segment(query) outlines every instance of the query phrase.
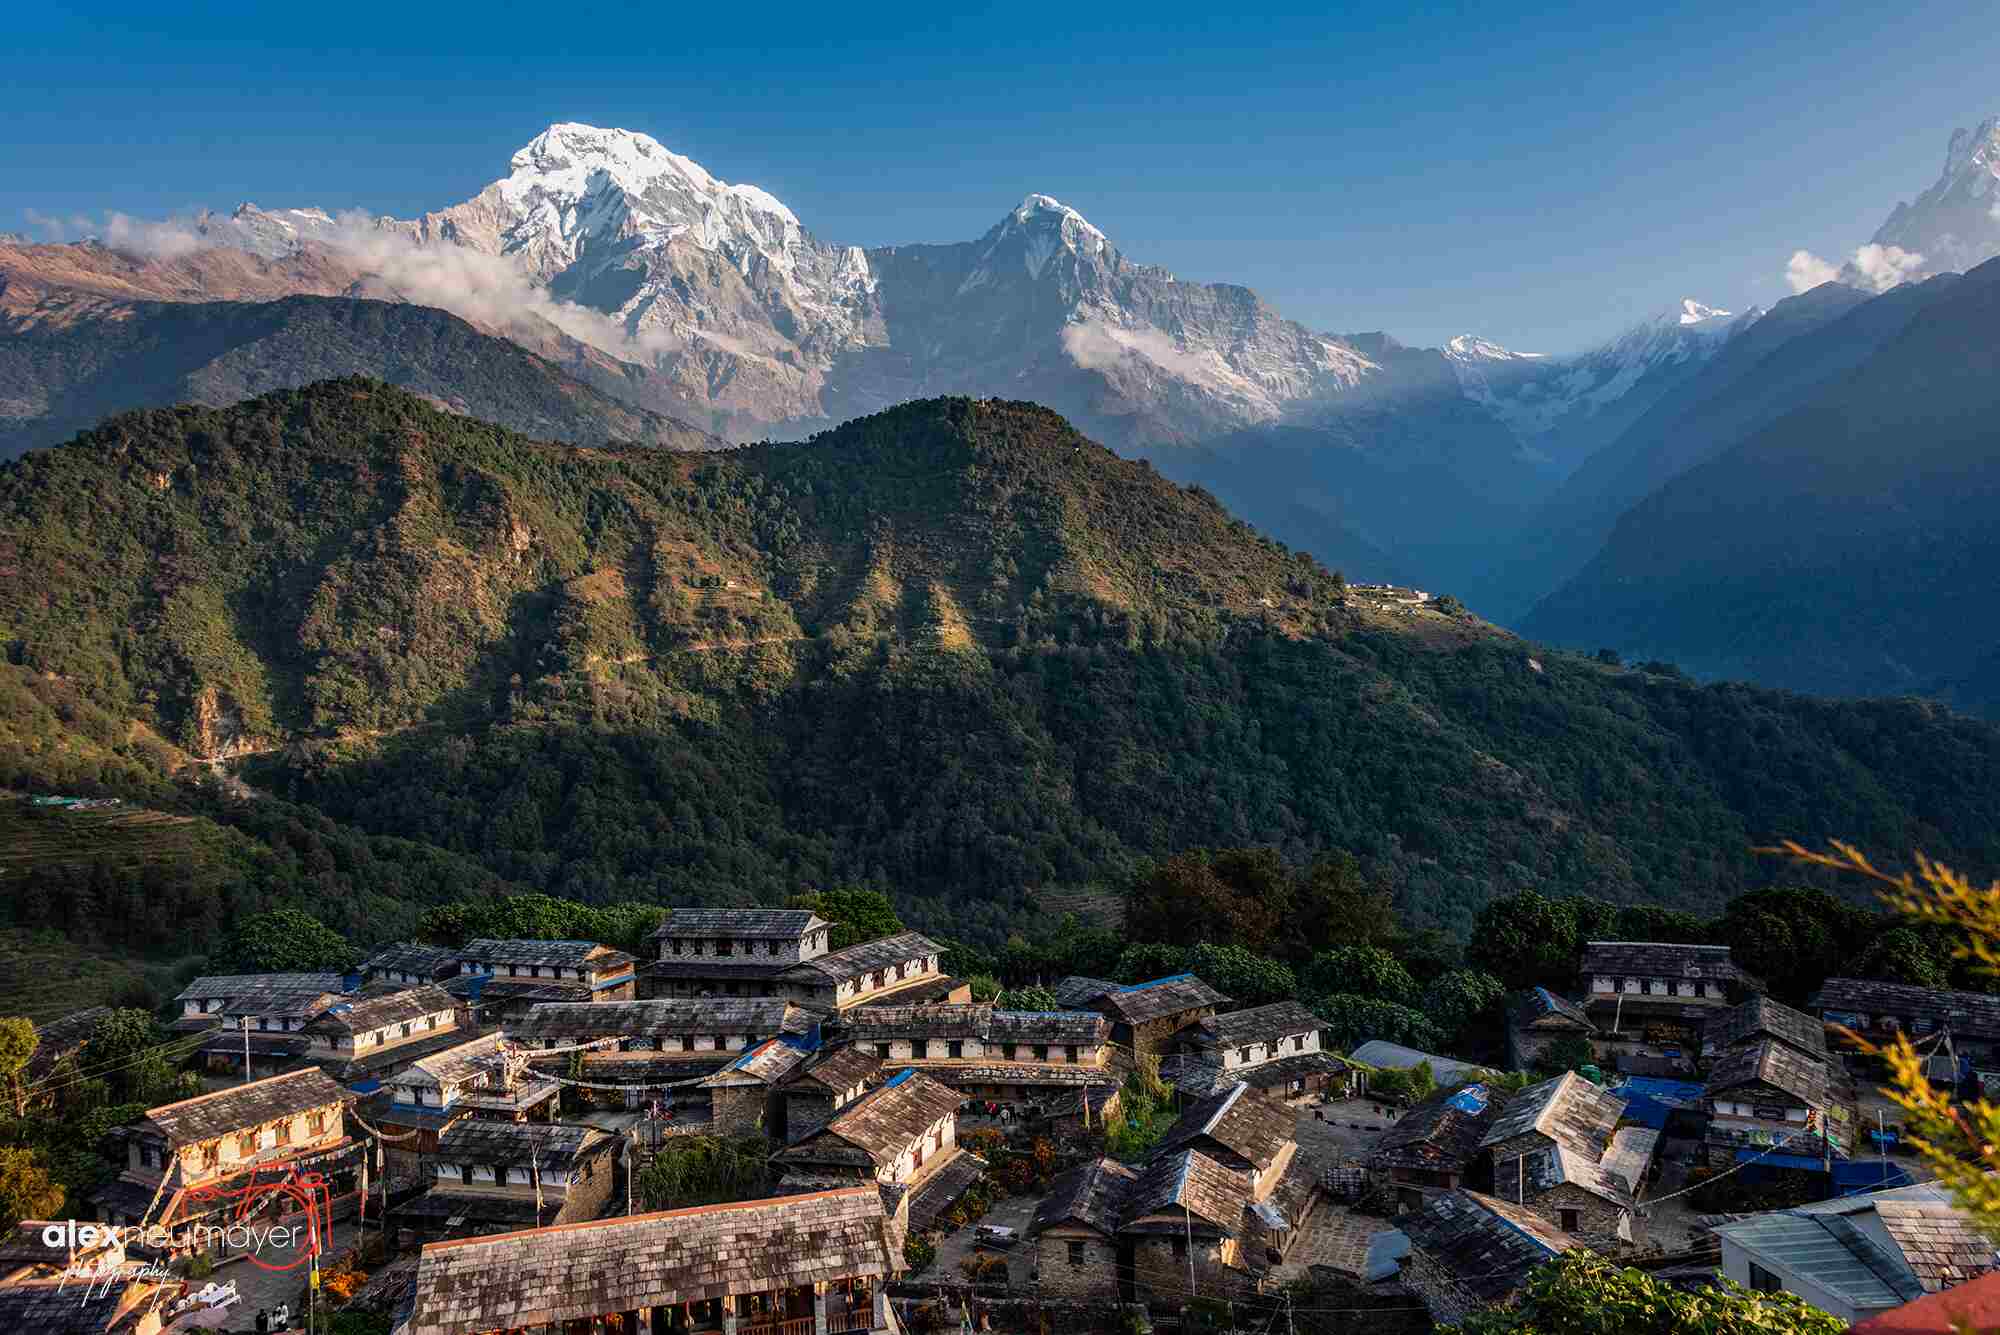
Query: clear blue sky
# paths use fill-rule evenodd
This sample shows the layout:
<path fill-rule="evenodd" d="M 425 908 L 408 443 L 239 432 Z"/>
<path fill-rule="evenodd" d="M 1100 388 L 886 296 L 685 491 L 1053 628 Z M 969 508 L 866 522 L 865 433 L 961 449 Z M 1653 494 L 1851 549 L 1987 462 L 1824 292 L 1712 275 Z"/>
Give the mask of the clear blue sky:
<path fill-rule="evenodd" d="M 1424 344 L 1467 329 L 1528 350 L 1567 350 L 1687 295 L 1722 304 L 1777 300 L 1792 249 L 1845 254 L 1939 171 L 1949 130 L 2000 109 L 1993 16 L 1986 6 L 1881 3 L 1499 6 L 1408 12 L 1401 6 L 1232 13 L 1233 5 L 999 6 L 544 5 L 162 5 L 103 0 L 88 15 L 36 4 L 11 10 L 0 166 L 0 227 L 34 231 L 29 215 L 170 214 L 249 201 L 406 214 L 459 201 L 505 172 L 508 155 L 552 120 L 576 120 L 646 131 L 729 180 L 767 187 L 824 239 L 859 244 L 974 238 L 1032 190 L 1076 205 L 1133 258 L 1256 288 L 1284 313 L 1323 330 L 1383 329 Z"/>

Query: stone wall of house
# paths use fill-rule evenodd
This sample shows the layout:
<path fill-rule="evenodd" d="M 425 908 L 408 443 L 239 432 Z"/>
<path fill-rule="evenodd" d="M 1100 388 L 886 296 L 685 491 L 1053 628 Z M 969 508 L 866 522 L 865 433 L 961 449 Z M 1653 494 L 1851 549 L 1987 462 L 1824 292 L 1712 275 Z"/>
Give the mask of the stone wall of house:
<path fill-rule="evenodd" d="M 787 1102 L 785 1133 L 788 1142 L 795 1143 L 823 1127 L 831 1118 L 835 1105 L 831 1092 L 815 1086 L 787 1090 L 783 1096 Z"/>
<path fill-rule="evenodd" d="M 1114 1240 L 1092 1230 L 1080 1227 L 1064 1227 L 1045 1230 L 1037 1240 L 1037 1277 L 1040 1291 L 1056 1297 L 1086 1300 L 1115 1296 L 1117 1292 L 1117 1247 Z M 1081 1251 L 1080 1259 L 1073 1260 L 1073 1245 Z"/>
<path fill-rule="evenodd" d="M 573 1170 L 572 1182 L 567 1190 L 559 1222 L 587 1221 L 600 1217 L 616 1193 L 622 1209 L 624 1183 L 622 1178 L 624 1148 L 616 1148 L 612 1152 L 591 1156 Z"/>
<path fill-rule="evenodd" d="M 1483 1306 L 1461 1288 L 1449 1268 L 1441 1264 L 1422 1249 L 1413 1247 L 1409 1255 L 1401 1262 L 1401 1282 L 1423 1301 L 1435 1323 L 1441 1326 L 1454 1324 L 1482 1310 Z"/>
<path fill-rule="evenodd" d="M 767 1087 L 760 1085 L 717 1087 L 711 1088 L 711 1127 L 716 1135 L 746 1135 L 761 1131 L 765 1120 L 769 1096 Z"/>
<path fill-rule="evenodd" d="M 1538 1132 L 1529 1130 L 1490 1147 L 1491 1160 L 1496 1166 L 1496 1182 L 1502 1179 L 1511 1179 L 1513 1172 L 1513 1165 L 1511 1161 L 1521 1155 L 1549 1147 L 1553 1144 L 1550 1138 Z"/>
<path fill-rule="evenodd" d="M 1189 1290 L 1190 1272 L 1184 1238 L 1149 1234 L 1136 1237 L 1133 1247 L 1134 1278 L 1137 1297 L 1157 1309 L 1175 1309 L 1185 1304 Z M 1254 1282 L 1246 1272 L 1228 1264 L 1229 1244 L 1196 1235 L 1193 1241 L 1193 1281 L 1196 1294 L 1205 1297 L 1232 1297 L 1254 1290 Z M 1179 1254 L 1175 1252 L 1175 1242 L 1184 1244 Z"/>
<path fill-rule="evenodd" d="M 1547 1191 L 1529 1196 L 1525 1204 L 1528 1209 L 1560 1228 L 1564 1225 L 1563 1211 L 1573 1211 L 1573 1227 L 1566 1230 L 1579 1237 L 1612 1240 L 1631 1240 L 1630 1213 L 1621 1207 L 1571 1183 L 1563 1183 Z"/>

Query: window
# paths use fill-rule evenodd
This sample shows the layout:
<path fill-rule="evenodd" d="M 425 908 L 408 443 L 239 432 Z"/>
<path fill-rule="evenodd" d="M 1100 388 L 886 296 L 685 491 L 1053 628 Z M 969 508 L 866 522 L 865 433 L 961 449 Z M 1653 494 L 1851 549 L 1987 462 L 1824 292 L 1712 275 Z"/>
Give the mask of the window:
<path fill-rule="evenodd" d="M 1069 1062 L 1074 1063 L 1079 1060 L 1079 1048 L 1075 1045 L 1067 1045 L 1065 1048 L 1065 1059 Z"/>
<path fill-rule="evenodd" d="M 1035 1060 L 1040 1061 L 1046 1061 L 1048 1058 L 1048 1045 L 1042 1044 L 1038 1044 L 1033 1046 L 1033 1055 Z"/>
<path fill-rule="evenodd" d="M 277 1123 L 276 1134 L 276 1142 L 281 1145 L 287 1145 L 291 1143 L 292 1137 L 292 1122 L 289 1117 Z"/>
<path fill-rule="evenodd" d="M 1577 1209 L 1559 1209 L 1559 1226 L 1563 1231 L 1573 1233 L 1579 1228 L 1579 1213 Z"/>
<path fill-rule="evenodd" d="M 934 1129 L 932 1135 L 934 1148 L 941 1150 L 943 1141 L 943 1131 L 942 1126 Z"/>
<path fill-rule="evenodd" d="M 253 1157 L 257 1150 L 257 1136 L 255 1131 L 238 1136 L 238 1151 L 239 1157 Z"/>
<path fill-rule="evenodd" d="M 951 1059 L 959 1059 L 963 1057 L 963 1042 L 959 1040 L 952 1040 L 947 1043 L 948 1054 Z"/>
<path fill-rule="evenodd" d="M 729 957 L 732 953 L 732 943 L 725 939 L 715 942 L 715 954 L 718 958 Z"/>
<path fill-rule="evenodd" d="M 886 1043 L 876 1043 L 874 1046 L 875 1055 L 879 1058 L 886 1059 L 890 1056 L 890 1044 Z"/>
<path fill-rule="evenodd" d="M 211 1170 L 217 1166 L 219 1159 L 219 1143 L 211 1141 L 201 1145 L 198 1156 L 198 1161 L 201 1168 L 205 1170 Z"/>
<path fill-rule="evenodd" d="M 1080 1267 L 1085 1264 L 1086 1254 L 1086 1243 L 1080 1240 L 1070 1240 L 1067 1244 L 1067 1263 L 1073 1267 Z"/>
<path fill-rule="evenodd" d="M 1172 1253 L 1175 1261 L 1185 1261 L 1187 1254 L 1187 1246 L 1186 1239 L 1181 1236 L 1176 1236 L 1171 1239 Z"/>
<path fill-rule="evenodd" d="M 1777 1275 L 1752 1261 L 1749 1265 L 1749 1286 L 1753 1291 L 1770 1293 L 1783 1292 L 1783 1283 Z"/>

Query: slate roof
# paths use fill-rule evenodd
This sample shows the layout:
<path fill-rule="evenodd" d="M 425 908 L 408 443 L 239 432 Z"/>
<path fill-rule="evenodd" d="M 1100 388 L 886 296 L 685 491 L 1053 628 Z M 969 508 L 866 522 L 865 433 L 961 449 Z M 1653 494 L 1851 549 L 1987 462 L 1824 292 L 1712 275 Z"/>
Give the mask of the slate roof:
<path fill-rule="evenodd" d="M 1716 1234 L 1776 1268 L 1799 1275 L 1835 1294 L 1857 1310 L 1885 1310 L 1994 1269 L 1994 1244 L 1979 1233 L 1935 1182 L 1834 1199 L 1786 1210 L 1752 1215 L 1716 1226 Z M 1872 1212 L 1892 1244 L 1884 1246 L 1867 1224 Z"/>
<path fill-rule="evenodd" d="M 36 1026 L 37 1048 L 26 1069 L 29 1075 L 43 1075 L 64 1055 L 76 1049 L 90 1038 L 99 1020 L 111 1012 L 109 1006 L 95 1006 L 69 1014 Z"/>
<path fill-rule="evenodd" d="M 538 1161 L 544 1171 L 566 1171 L 577 1160 L 616 1148 L 616 1140 L 592 1127 L 556 1124 L 538 1124 L 468 1118 L 453 1123 L 441 1133 L 435 1157 L 441 1161 L 500 1167 L 527 1166 Z"/>
<path fill-rule="evenodd" d="M 793 967 L 791 962 L 781 959 L 770 958 L 751 961 L 741 957 L 718 959 L 712 957 L 671 956 L 641 964 L 637 971 L 639 977 L 671 981 L 682 980 L 722 983 L 760 982 L 777 977 Z"/>
<path fill-rule="evenodd" d="M 308 1069 L 274 1076 L 147 1110 L 144 1119 L 156 1127 L 176 1146 L 198 1143 L 311 1109 L 339 1103 L 347 1096 L 342 1088 L 318 1069 Z"/>
<path fill-rule="evenodd" d="M 1226 1006 L 1229 1000 L 1191 972 L 1125 986 L 1095 999 L 1091 1005 L 1128 1024 L 1144 1023 L 1188 1010 Z"/>
<path fill-rule="evenodd" d="M 1261 1169 L 1273 1162 L 1294 1137 L 1296 1117 L 1285 1104 L 1239 1084 L 1191 1103 L 1158 1143 L 1155 1154 L 1168 1154 L 1209 1139 Z"/>
<path fill-rule="evenodd" d="M 771 938 L 795 940 L 830 924 L 812 911 L 769 908 L 682 908 L 675 910 L 650 936 L 654 939 L 677 937 L 726 938 L 734 939 Z"/>
<path fill-rule="evenodd" d="M 801 1044 L 772 1037 L 754 1045 L 702 1083 L 713 1086 L 739 1082 L 746 1077 L 773 1087 L 782 1084 L 809 1059 L 812 1051 Z"/>
<path fill-rule="evenodd" d="M 957 1111 L 962 1097 L 951 1089 L 915 1071 L 901 1073 L 837 1110 L 825 1126 L 814 1132 L 803 1144 L 831 1135 L 866 1152 L 870 1159 L 879 1164 L 900 1154 L 933 1123 Z"/>
<path fill-rule="evenodd" d="M 365 1032 L 443 1012 L 453 1012 L 458 1001 L 442 988 L 429 984 L 420 984 L 397 991 L 360 1000 L 336 1002 L 325 1010 L 306 1027 L 313 1032 Z"/>
<path fill-rule="evenodd" d="M 803 1034 L 811 1030 L 813 1018 L 792 1002 L 779 998 L 701 998 L 538 1004 L 507 1028 L 511 1035 L 524 1041 L 559 1040 L 570 1041 L 604 1037 L 647 1038 L 681 1035 L 713 1035 L 769 1037 L 783 1033 Z"/>
<path fill-rule="evenodd" d="M 943 948 L 920 933 L 906 932 L 858 944 L 788 967 L 785 976 L 816 978 L 821 981 L 837 983 L 876 970 L 917 959 L 942 954 Z"/>
<path fill-rule="evenodd" d="M 981 1177 L 987 1166 L 984 1160 L 967 1151 L 960 1151 L 915 1186 L 911 1193 L 908 1211 L 909 1230 L 918 1232 L 930 1230 L 940 1216 Z"/>
<path fill-rule="evenodd" d="M 102 1335 L 133 1309 L 141 1307 L 160 1285 L 131 1283 L 89 1284 L 79 1281 L 43 1280 L 0 1286 L 0 1330 L 49 1335 Z"/>
<path fill-rule="evenodd" d="M 1066 1006 L 1085 1006 L 1108 993 L 1119 989 L 1121 985 L 1113 981 L 1072 974 L 1060 980 L 1050 988 L 1060 1004 Z"/>
<path fill-rule="evenodd" d="M 1625 976 L 1747 984 L 1761 989 L 1761 982 L 1735 965 L 1727 945 L 1607 941 L 1585 942 L 1581 954 L 1580 973 L 1585 976 Z"/>
<path fill-rule="evenodd" d="M 490 1190 L 456 1188 L 447 1178 L 402 1203 L 390 1206 L 388 1214 L 404 1222 L 429 1221 L 446 1224 L 455 1219 L 466 1225 L 515 1225 L 526 1228 L 535 1227 L 537 1205 L 532 1195 L 504 1194 Z M 543 1202 L 541 1213 L 545 1219 L 551 1214 L 551 1206 L 562 1206 L 562 1197 Z"/>
<path fill-rule="evenodd" d="M 582 968 L 595 972 L 611 972 L 637 963 L 636 957 L 597 942 L 576 940 L 538 940 L 478 938 L 467 942 L 458 952 L 459 958 L 486 964 L 540 965 L 545 967 Z"/>
<path fill-rule="evenodd" d="M 364 973 L 393 971 L 421 975 L 432 979 L 457 973 L 460 952 L 447 948 L 407 942 L 394 942 L 379 947 L 357 966 Z"/>
<path fill-rule="evenodd" d="M 983 1041 L 1064 1044 L 1101 1044 L 1108 1035 L 1108 1021 L 1096 1011 L 1036 1011 L 1002 1010 L 985 1004 L 887 1005 L 855 1008 L 841 1020 L 847 1035 L 858 1041 L 881 1041 L 895 1039 L 978 1039 Z"/>
<path fill-rule="evenodd" d="M 791 1077 L 789 1084 L 815 1083 L 836 1094 L 876 1078 L 881 1074 L 883 1064 L 879 1058 L 850 1047 L 842 1047 L 826 1053 Z"/>
<path fill-rule="evenodd" d="M 473 1004 L 484 1005 L 524 1002 L 531 1004 L 568 1002 L 573 1003 L 589 1002 L 592 994 L 586 982 L 575 980 L 513 978 L 474 973 L 455 976 L 438 984 L 446 991 Z"/>
<path fill-rule="evenodd" d="M 1507 1103 L 1505 1093 L 1479 1084 L 1437 1092 L 1412 1107 L 1378 1138 L 1368 1160 L 1372 1167 L 1462 1172 L 1479 1151 L 1486 1133 Z"/>
<path fill-rule="evenodd" d="M 965 987 L 969 997 L 969 987 L 966 980 L 947 975 L 934 975 L 919 982 L 902 981 L 891 993 L 873 995 L 863 998 L 853 1010 L 859 1011 L 885 1005 L 946 1003 L 952 1001 L 952 994 Z"/>
<path fill-rule="evenodd" d="M 1846 978 L 1827 979 L 1814 1000 L 1817 1010 L 1859 1013 L 1874 1017 L 1889 1014 L 1907 1021 L 1921 1019 L 1949 1029 L 1955 1036 L 2000 1040 L 2000 995 L 1931 989 L 1913 985 Z"/>
<path fill-rule="evenodd" d="M 1429 1063 L 1439 1084 L 1454 1084 L 1476 1079 L 1483 1069 L 1473 1063 L 1450 1057 L 1426 1053 L 1413 1048 L 1379 1039 L 1371 1039 L 1354 1049 L 1348 1056 L 1352 1062 L 1379 1069 L 1410 1070 L 1423 1063 Z"/>
<path fill-rule="evenodd" d="M 1009 1085 L 1071 1087 L 1119 1083 L 1119 1078 L 1108 1065 L 1058 1062 L 961 1062 L 890 1059 L 885 1065 L 892 1068 L 904 1067 L 922 1070 L 933 1079 L 957 1087 L 976 1085 Z"/>
<path fill-rule="evenodd" d="M 1594 1163 L 1601 1155 L 1624 1108 L 1623 1101 L 1573 1072 L 1524 1088 L 1508 1100 L 1506 1108 L 1488 1128 L 1481 1146 L 1492 1147 L 1533 1130 L 1572 1151 L 1586 1154 Z"/>
<path fill-rule="evenodd" d="M 1504 1191 L 1518 1184 L 1524 1192 L 1540 1194 L 1567 1183 L 1628 1210 L 1633 1206 L 1646 1169 L 1656 1149 L 1661 1132 L 1648 1128 L 1627 1128 L 1619 1131 L 1602 1159 L 1561 1144 L 1535 1149 L 1520 1156 L 1517 1172 L 1495 1169 L 1496 1190 Z"/>
<path fill-rule="evenodd" d="M 1849 1335 L 1955 1335 L 1959 1330 L 1986 1331 L 2000 1330 L 2000 1272 L 1979 1277 L 1955 1288 L 1924 1297 L 1869 1318 L 1850 1327 Z"/>
<path fill-rule="evenodd" d="M 463 1335 L 593 1317 L 604 1312 L 633 1310 L 854 1277 L 887 1278 L 901 1269 L 902 1238 L 884 1217 L 880 1196 L 872 1184 L 842 1190 L 687 1209 L 428 1245 L 419 1258 L 408 1335 Z"/>
<path fill-rule="evenodd" d="M 1338 1074 L 1350 1069 L 1348 1063 L 1336 1054 L 1321 1051 L 1294 1054 L 1248 1066 L 1225 1068 L 1219 1062 L 1194 1054 L 1172 1054 L 1161 1061 L 1160 1076 L 1180 1093 L 1189 1097 L 1201 1097 L 1240 1084 L 1256 1089 L 1276 1089 L 1297 1079 Z"/>
<path fill-rule="evenodd" d="M 1243 1211 L 1249 1201 L 1247 1177 L 1195 1149 L 1158 1154 L 1143 1170 L 1129 1192 L 1119 1231 L 1148 1231 L 1143 1221 L 1149 1216 L 1171 1214 L 1167 1228 L 1185 1227 L 1184 1211 L 1228 1236 L 1241 1230 Z"/>
<path fill-rule="evenodd" d="M 1031 1235 L 1064 1223 L 1079 1224 L 1108 1235 L 1115 1232 L 1124 1215 L 1125 1207 L 1140 1174 L 1113 1159 L 1104 1156 L 1086 1162 L 1056 1177 L 1048 1193 L 1037 1205 L 1030 1228 Z"/>
<path fill-rule="evenodd" d="M 1827 1051 L 1824 1026 L 1821 1020 L 1759 994 L 1715 1017 L 1706 1033 L 1721 1048 L 1731 1048 L 1764 1037 L 1776 1039 L 1808 1055 L 1823 1059 Z"/>
<path fill-rule="evenodd" d="M 405 1073 L 419 1073 L 429 1077 L 441 1085 L 464 1082 L 482 1073 L 494 1071 L 501 1067 L 504 1035 L 497 1031 L 463 1041 L 443 1051 L 411 1061 Z"/>
<path fill-rule="evenodd" d="M 1323 1024 L 1312 1012 L 1296 1001 L 1283 1001 L 1253 1008 L 1216 1014 L 1198 1021 L 1195 1027 L 1207 1039 L 1223 1047 L 1239 1047 L 1260 1042 L 1271 1043 L 1283 1038 L 1318 1031 Z"/>
<path fill-rule="evenodd" d="M 178 1001 L 223 999 L 229 1001 L 269 991 L 289 993 L 342 992 L 344 985 L 344 975 L 337 972 L 292 972 L 278 973 L 222 975 L 204 975 L 191 980 L 174 999 Z"/>
<path fill-rule="evenodd" d="M 1597 1027 L 1580 1005 L 1558 995 L 1546 987 L 1536 986 L 1519 995 L 1515 1008 L 1516 1022 L 1527 1025 L 1552 1019 L 1565 1020 L 1594 1032 Z"/>
<path fill-rule="evenodd" d="M 1474 1297 L 1489 1303 L 1500 1303 L 1513 1293 L 1536 1266 L 1583 1245 L 1531 1211 L 1492 1197 L 1460 1189 L 1434 1196 L 1421 1209 L 1399 1221 L 1401 1231 Z"/>
<path fill-rule="evenodd" d="M 1829 1102 L 1829 1078 L 1826 1061 L 1806 1055 L 1771 1039 L 1761 1039 L 1721 1054 L 1714 1063 L 1703 1091 L 1703 1098 L 1712 1099 L 1728 1091 L 1753 1083 L 1768 1085 L 1791 1095 L 1810 1108 L 1824 1108 Z"/>

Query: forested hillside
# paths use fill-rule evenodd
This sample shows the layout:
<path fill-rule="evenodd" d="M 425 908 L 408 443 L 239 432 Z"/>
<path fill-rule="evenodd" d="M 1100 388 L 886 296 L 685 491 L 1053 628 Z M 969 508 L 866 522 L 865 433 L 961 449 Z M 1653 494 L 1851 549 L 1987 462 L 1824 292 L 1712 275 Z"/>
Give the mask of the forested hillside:
<path fill-rule="evenodd" d="M 1138 862 L 1195 846 L 1271 846 L 1295 864 L 1347 849 L 1412 923 L 1462 931 L 1481 903 L 1522 887 L 1710 911 L 1771 874 L 1749 848 L 1783 837 L 1927 851 L 1975 871 L 2000 863 L 2000 731 L 1922 704 L 1823 702 L 1545 653 L 1450 610 L 1375 611 L 1314 560 L 1260 537 L 1209 499 L 1109 453 L 1036 406 L 960 399 L 910 404 L 802 442 L 698 456 L 549 445 L 455 416 L 379 383 L 345 379 L 225 408 L 133 413 L 0 471 L 0 647 L 33 680 L 59 679 L 91 711 L 199 757 L 244 751 L 249 782 L 385 849 L 587 901 L 771 902 L 813 886 L 857 881 L 891 892 L 911 925 L 991 941 L 1031 919 L 1039 896 L 1124 881 Z"/>

